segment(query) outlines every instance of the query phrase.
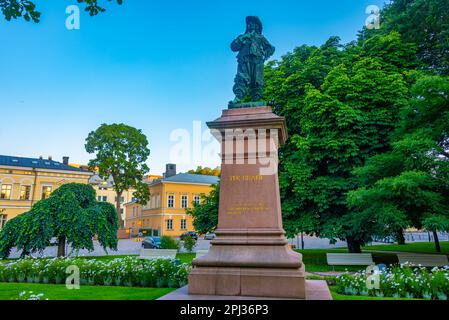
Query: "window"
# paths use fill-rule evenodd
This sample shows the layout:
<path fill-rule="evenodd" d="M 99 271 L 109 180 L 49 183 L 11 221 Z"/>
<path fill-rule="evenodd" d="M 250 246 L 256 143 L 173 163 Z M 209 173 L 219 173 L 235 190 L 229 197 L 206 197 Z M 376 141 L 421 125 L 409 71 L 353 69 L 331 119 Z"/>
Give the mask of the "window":
<path fill-rule="evenodd" d="M 8 184 L 3 184 L 1 187 L 0 199 L 10 199 L 11 197 L 11 195 L 12 185 Z"/>
<path fill-rule="evenodd" d="M 101 202 L 107 202 L 107 196 L 98 196 L 98 201 Z"/>
<path fill-rule="evenodd" d="M 49 198 L 50 195 L 52 191 L 52 187 L 50 186 L 44 186 L 42 189 L 42 199 L 46 199 Z"/>
<path fill-rule="evenodd" d="M 188 206 L 188 195 L 181 195 L 181 208 L 187 208 Z"/>
<path fill-rule="evenodd" d="M 200 195 L 194 195 L 194 202 L 193 200 L 194 204 L 200 204 L 201 199 Z"/>
<path fill-rule="evenodd" d="M 124 198 L 122 195 L 120 198 L 120 203 L 123 203 L 124 202 Z M 115 197 L 115 202 L 117 202 L 117 197 Z"/>
<path fill-rule="evenodd" d="M 167 230 L 173 230 L 173 219 L 167 219 L 166 222 L 167 226 Z"/>
<path fill-rule="evenodd" d="M 22 185 L 20 189 L 20 200 L 28 200 L 30 199 L 31 191 L 31 186 Z"/>
<path fill-rule="evenodd" d="M 181 219 L 181 230 L 186 230 L 187 229 L 186 226 L 186 219 Z"/>
<path fill-rule="evenodd" d="M 175 194 L 172 193 L 168 194 L 167 207 L 169 208 L 173 208 L 174 206 L 174 195 Z"/>
<path fill-rule="evenodd" d="M 7 220 L 7 215 L 5 214 L 0 214 L 0 228 L 1 230 L 4 226 Z"/>
<path fill-rule="evenodd" d="M 157 194 L 156 199 L 156 208 L 160 208 L 160 196 L 161 195 Z"/>

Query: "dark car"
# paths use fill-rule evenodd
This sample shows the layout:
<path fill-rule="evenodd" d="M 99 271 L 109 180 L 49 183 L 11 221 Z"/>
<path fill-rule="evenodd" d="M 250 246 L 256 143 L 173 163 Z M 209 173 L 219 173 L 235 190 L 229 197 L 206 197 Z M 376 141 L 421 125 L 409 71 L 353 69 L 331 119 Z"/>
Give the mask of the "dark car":
<path fill-rule="evenodd" d="M 146 237 L 142 242 L 142 247 L 145 249 L 159 249 L 161 244 L 161 238 L 159 237 Z"/>
<path fill-rule="evenodd" d="M 196 232 L 192 231 L 191 231 L 183 233 L 180 237 L 180 240 L 184 240 L 185 237 L 188 236 L 192 237 L 193 239 L 198 240 L 198 236 Z"/>
<path fill-rule="evenodd" d="M 208 233 L 204 236 L 204 240 L 211 240 L 215 239 L 216 236 L 215 233 Z"/>

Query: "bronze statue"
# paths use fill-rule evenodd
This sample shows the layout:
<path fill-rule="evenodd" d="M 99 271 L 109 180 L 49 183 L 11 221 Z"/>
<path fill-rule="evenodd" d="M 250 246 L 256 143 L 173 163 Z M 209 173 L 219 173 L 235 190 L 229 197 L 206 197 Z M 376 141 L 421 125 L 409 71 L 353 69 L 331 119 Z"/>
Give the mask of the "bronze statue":
<path fill-rule="evenodd" d="M 237 56 L 238 64 L 238 68 L 233 91 L 235 94 L 235 99 L 229 103 L 229 108 L 247 106 L 251 106 L 251 104 L 242 105 L 249 100 L 252 102 L 259 102 L 262 97 L 263 92 L 264 80 L 263 70 L 265 61 L 274 54 L 275 49 L 262 34 L 262 24 L 259 18 L 254 16 L 248 16 L 246 19 L 246 32 L 235 39 L 231 44 L 231 48 L 233 52 L 239 52 Z"/>

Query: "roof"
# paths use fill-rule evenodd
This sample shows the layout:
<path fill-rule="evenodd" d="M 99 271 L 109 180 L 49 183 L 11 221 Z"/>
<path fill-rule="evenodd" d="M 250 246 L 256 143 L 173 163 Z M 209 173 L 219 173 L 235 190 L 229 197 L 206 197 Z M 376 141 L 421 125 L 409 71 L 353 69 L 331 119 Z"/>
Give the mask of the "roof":
<path fill-rule="evenodd" d="M 186 183 L 206 184 L 210 185 L 219 183 L 219 177 L 207 175 L 193 174 L 185 173 L 181 173 L 176 175 L 166 178 L 154 180 L 150 185 L 156 184 L 162 182 Z"/>
<path fill-rule="evenodd" d="M 33 158 L 29 158 L 10 156 L 0 155 L 0 166 L 24 167 L 29 168 L 46 169 L 55 170 L 72 171 L 84 173 L 88 173 L 91 171 L 70 166 L 57 161 L 45 159 Z"/>
<path fill-rule="evenodd" d="M 92 184 L 97 185 L 100 187 L 107 188 L 111 188 L 114 186 L 114 182 L 112 177 L 111 176 L 106 180 L 101 179 L 97 173 L 96 173 L 89 179 L 89 183 Z"/>

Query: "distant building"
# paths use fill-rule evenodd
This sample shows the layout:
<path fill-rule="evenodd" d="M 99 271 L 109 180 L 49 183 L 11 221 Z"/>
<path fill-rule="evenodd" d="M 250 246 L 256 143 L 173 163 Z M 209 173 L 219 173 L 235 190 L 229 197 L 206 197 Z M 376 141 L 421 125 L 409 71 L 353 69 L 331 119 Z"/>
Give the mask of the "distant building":
<path fill-rule="evenodd" d="M 116 203 L 117 197 L 116 192 L 114 189 L 114 182 L 112 177 L 109 177 L 106 181 L 100 178 L 97 172 L 94 172 L 90 178 L 89 183 L 94 189 L 96 193 L 97 201 L 102 202 L 107 202 L 111 204 L 116 208 Z M 135 201 L 133 194 L 135 191 L 134 189 L 124 190 L 120 199 L 120 214 L 122 215 L 122 219 L 125 220 L 125 209 L 124 204 Z M 163 176 L 157 175 L 146 175 L 145 178 L 145 182 L 149 183 L 156 179 L 159 179 Z M 82 168 L 88 170 L 88 165 L 72 164 L 69 165 L 78 168 Z"/>
<path fill-rule="evenodd" d="M 137 234 L 140 228 L 148 230 L 150 235 L 169 236 L 178 236 L 187 231 L 194 231 L 192 223 L 192 217 L 186 214 L 185 209 L 192 207 L 193 202 L 200 202 L 201 194 L 207 194 L 212 190 L 212 186 L 218 183 L 219 178 L 215 176 L 211 176 L 185 173 L 176 174 L 176 165 L 168 163 L 166 172 L 163 178 L 159 179 L 155 179 L 149 183 L 150 195 L 150 201 L 144 206 L 139 205 L 134 201 L 125 204 L 126 211 L 125 227 L 131 229 L 132 234 Z"/>
<path fill-rule="evenodd" d="M 0 230 L 7 221 L 21 214 L 30 210 L 33 204 L 40 200 L 48 198 L 52 192 L 63 184 L 72 183 L 80 183 L 87 184 L 89 179 L 93 175 L 90 171 L 80 168 L 76 168 L 69 165 L 69 157 L 64 157 L 62 162 L 54 161 L 50 156 L 46 159 L 42 158 L 28 158 L 0 155 Z"/>
<path fill-rule="evenodd" d="M 97 198 L 97 201 L 102 202 L 106 202 L 111 203 L 116 208 L 116 203 L 117 197 L 116 192 L 113 187 L 114 185 L 112 177 L 106 180 L 101 179 L 96 172 L 89 180 L 89 182 L 95 190 Z M 133 189 L 128 189 L 123 192 L 120 199 L 120 213 L 123 219 L 125 218 L 124 207 L 125 203 L 133 201 L 133 193 L 136 191 Z"/>

